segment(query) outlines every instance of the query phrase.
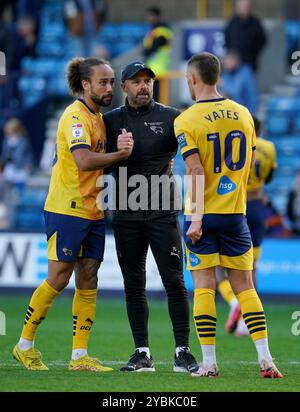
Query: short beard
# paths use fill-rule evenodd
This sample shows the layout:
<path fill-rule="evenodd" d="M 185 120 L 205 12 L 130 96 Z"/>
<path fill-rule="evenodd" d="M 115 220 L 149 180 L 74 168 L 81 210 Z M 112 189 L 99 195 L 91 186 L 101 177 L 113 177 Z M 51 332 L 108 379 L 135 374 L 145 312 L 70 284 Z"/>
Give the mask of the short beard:
<path fill-rule="evenodd" d="M 111 100 L 108 104 L 103 98 L 98 97 L 98 96 L 94 94 L 90 96 L 91 100 L 97 105 L 100 107 L 107 107 L 111 104 Z"/>
<path fill-rule="evenodd" d="M 145 102 L 141 104 L 138 99 L 138 96 L 136 96 L 133 100 L 136 105 L 136 106 L 141 107 L 148 106 L 151 101 L 153 97 L 150 93 L 149 96 L 149 97 L 146 102 Z"/>

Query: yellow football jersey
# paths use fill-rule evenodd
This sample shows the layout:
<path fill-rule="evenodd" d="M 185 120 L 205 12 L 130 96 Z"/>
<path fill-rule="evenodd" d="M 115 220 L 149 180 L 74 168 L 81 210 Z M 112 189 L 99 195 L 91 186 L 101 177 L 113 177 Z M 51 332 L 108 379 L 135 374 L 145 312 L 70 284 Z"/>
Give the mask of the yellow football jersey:
<path fill-rule="evenodd" d="M 78 99 L 66 108 L 58 124 L 57 137 L 51 178 L 50 182 L 49 191 L 45 204 L 45 210 L 51 212 L 80 217 L 92 220 L 102 219 L 104 215 L 102 210 L 96 205 L 96 199 L 100 189 L 96 184 L 97 178 L 103 174 L 103 169 L 94 171 L 80 171 L 71 153 L 78 148 L 87 148 L 95 152 L 105 152 L 105 128 L 101 113 L 96 113 L 89 109 L 83 101 Z"/>
<path fill-rule="evenodd" d="M 205 178 L 204 213 L 226 214 L 245 213 L 246 209 L 246 202 L 247 184 L 251 163 L 252 151 L 256 144 L 256 138 L 253 120 L 251 115 L 245 107 L 229 99 L 222 98 L 213 100 L 197 102 L 175 119 L 174 125 L 175 133 L 184 159 L 190 154 L 198 153 L 200 161 L 204 168 Z"/>
<path fill-rule="evenodd" d="M 277 167 L 276 160 L 276 152 L 275 147 L 273 143 L 262 138 L 258 137 L 256 141 L 256 150 L 255 165 L 251 168 L 247 189 L 249 193 L 263 187 L 264 184 L 271 171 Z"/>

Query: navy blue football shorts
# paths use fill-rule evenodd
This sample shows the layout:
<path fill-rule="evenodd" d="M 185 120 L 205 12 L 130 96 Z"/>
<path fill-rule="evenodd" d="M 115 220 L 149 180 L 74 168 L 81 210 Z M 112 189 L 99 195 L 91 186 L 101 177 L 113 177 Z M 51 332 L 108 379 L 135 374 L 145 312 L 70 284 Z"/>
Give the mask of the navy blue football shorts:
<path fill-rule="evenodd" d="M 250 233 L 247 223 L 246 218 L 243 214 L 205 214 L 202 220 L 202 237 L 193 245 L 191 239 L 185 235 L 191 223 L 188 219 L 184 223 L 184 234 L 186 258 L 186 267 L 190 270 L 197 270 L 217 266 L 241 270 L 253 270 L 253 251 Z"/>
<path fill-rule="evenodd" d="M 74 262 L 80 257 L 94 259 L 101 262 L 103 259 L 105 243 L 105 226 L 104 219 L 98 220 L 92 220 L 61 214 L 45 211 L 44 213 L 48 246 L 48 259 L 57 261 Z"/>

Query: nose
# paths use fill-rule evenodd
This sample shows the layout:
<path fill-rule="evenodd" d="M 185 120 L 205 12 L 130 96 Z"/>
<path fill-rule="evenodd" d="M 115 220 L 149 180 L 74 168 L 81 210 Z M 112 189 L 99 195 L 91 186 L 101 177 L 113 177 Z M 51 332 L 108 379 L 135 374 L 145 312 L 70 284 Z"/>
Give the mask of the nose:
<path fill-rule="evenodd" d="M 106 91 L 108 92 L 112 92 L 113 91 L 113 87 L 114 87 L 112 83 L 107 83 L 106 87 Z"/>
<path fill-rule="evenodd" d="M 146 90 L 144 89 L 148 90 L 149 88 L 149 87 L 148 83 L 144 82 L 143 82 L 140 87 L 140 90 Z"/>

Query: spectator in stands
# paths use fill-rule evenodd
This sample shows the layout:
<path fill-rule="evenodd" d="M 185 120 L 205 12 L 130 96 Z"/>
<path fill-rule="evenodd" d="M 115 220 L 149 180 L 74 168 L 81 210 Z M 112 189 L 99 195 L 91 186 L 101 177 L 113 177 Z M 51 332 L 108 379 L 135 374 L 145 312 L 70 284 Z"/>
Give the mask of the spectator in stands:
<path fill-rule="evenodd" d="M 0 29 L 0 50 L 4 52 L 6 57 L 6 62 L 7 76 L 0 78 L 0 85 L 3 86 L 0 90 L 0 101 L 6 101 L 7 105 L 13 108 L 17 107 L 19 104 L 19 95 L 18 82 L 20 74 L 22 59 L 27 56 L 33 57 L 35 54 L 36 38 L 36 24 L 34 19 L 30 16 L 24 16 L 19 18 L 16 23 L 7 26 L 3 25 Z"/>
<path fill-rule="evenodd" d="M 16 20 L 17 14 L 17 6 L 18 0 L 1 0 L 0 15 L 0 22 L 2 23 L 5 21 L 9 21 L 11 22 Z"/>
<path fill-rule="evenodd" d="M 27 56 L 35 57 L 36 35 L 36 23 L 34 19 L 30 16 L 23 16 L 18 19 L 16 23 L 8 27 L 1 28 L 0 37 L 0 50 L 4 51 L 6 56 L 6 63 L 8 71 L 19 71 L 21 67 L 21 63 L 23 58 Z"/>
<path fill-rule="evenodd" d="M 266 35 L 263 27 L 260 21 L 260 19 L 252 14 L 251 0 L 237 0 L 236 13 L 225 28 L 225 48 L 228 50 L 237 50 L 241 56 L 242 62 L 250 65 L 256 73 L 258 65 L 258 57 L 266 43 Z"/>
<path fill-rule="evenodd" d="M 5 123 L 4 128 L 4 137 L 2 147 L 2 151 L 0 159 L 1 169 L 0 167 L 2 179 L 16 186 L 17 189 L 22 190 L 25 184 L 27 179 L 31 172 L 33 167 L 33 156 L 26 130 L 20 120 L 16 118 L 12 118 Z"/>
<path fill-rule="evenodd" d="M 35 21 L 36 25 L 39 25 L 40 15 L 45 2 L 45 0 L 17 0 L 17 12 L 18 18 L 25 16 L 31 16 Z"/>
<path fill-rule="evenodd" d="M 146 21 L 150 24 L 151 28 L 149 32 L 145 36 L 143 44 L 144 48 L 143 51 L 146 64 L 155 72 L 157 77 L 158 77 L 166 73 L 170 68 L 170 62 L 171 44 L 173 33 L 169 27 L 162 19 L 162 11 L 157 7 L 151 7 L 146 10 Z M 158 101 L 159 95 L 159 81 L 156 79 L 154 86 L 154 99 Z"/>
<path fill-rule="evenodd" d="M 295 186 L 293 190 L 291 190 L 288 196 L 287 214 L 289 218 L 292 223 L 292 230 L 294 234 L 299 235 L 300 235 L 300 170 L 298 170 L 296 176 Z"/>
<path fill-rule="evenodd" d="M 73 38 L 75 47 L 76 48 L 75 53 L 81 56 L 90 56 L 99 55 L 99 45 L 97 41 L 97 35 L 101 25 L 105 22 L 106 8 L 105 0 L 66 0 L 64 6 L 64 17 L 70 34 Z"/>
<path fill-rule="evenodd" d="M 11 23 L 15 22 L 18 18 L 29 15 L 33 17 L 37 24 L 38 22 L 41 8 L 43 7 L 44 0 L 1 0 L 0 15 L 0 20 L 7 23 Z"/>
<path fill-rule="evenodd" d="M 10 229 L 13 222 L 15 208 L 18 199 L 18 195 L 15 189 L 11 183 L 3 179 L 2 178 L 0 170 L 0 230 Z"/>
<path fill-rule="evenodd" d="M 247 107 L 253 116 L 256 111 L 258 100 L 258 92 L 255 75 L 248 64 L 243 64 L 238 53 L 234 51 L 230 51 L 223 57 L 222 61 L 223 69 L 220 89 L 223 95 Z"/>

